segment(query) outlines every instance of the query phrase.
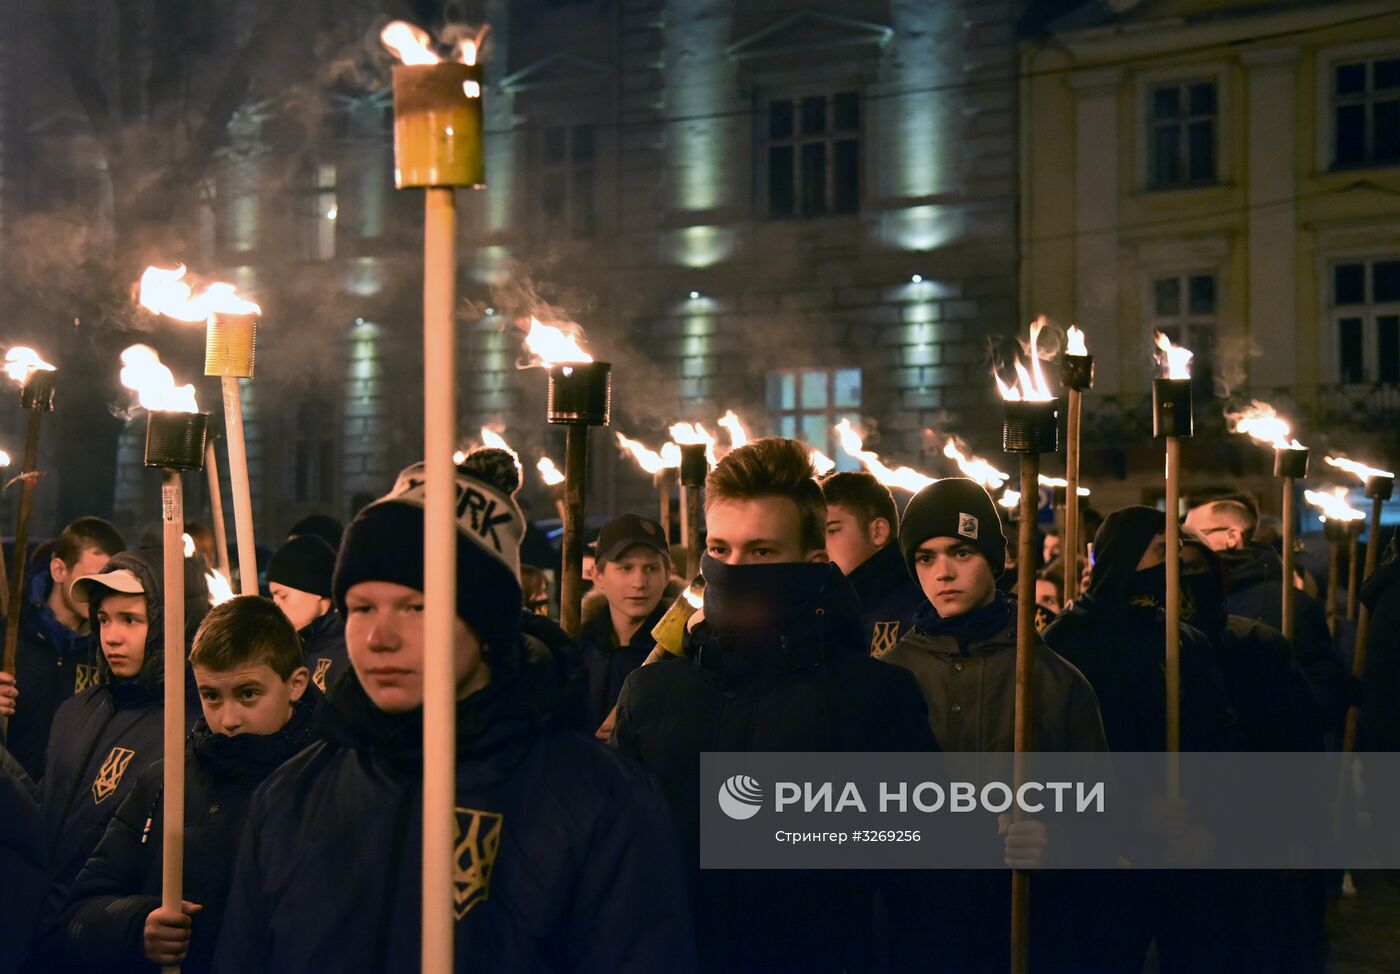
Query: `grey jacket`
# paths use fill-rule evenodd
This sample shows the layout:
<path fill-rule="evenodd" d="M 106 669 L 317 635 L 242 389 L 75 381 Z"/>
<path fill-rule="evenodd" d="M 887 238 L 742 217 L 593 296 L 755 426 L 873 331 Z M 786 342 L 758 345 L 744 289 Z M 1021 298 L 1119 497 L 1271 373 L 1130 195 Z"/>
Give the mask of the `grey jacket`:
<path fill-rule="evenodd" d="M 1016 626 L 1014 613 L 1010 622 L 989 638 L 971 640 L 964 648 L 953 635 L 931 635 L 915 627 L 882 660 L 909 670 L 917 680 L 928 708 L 930 726 L 945 752 L 1001 752 L 1014 750 L 1014 693 L 1016 650 Z M 1036 635 L 1032 745 L 1036 751 L 1104 751 L 1108 750 L 1094 690 L 1078 669 L 1046 646 Z"/>

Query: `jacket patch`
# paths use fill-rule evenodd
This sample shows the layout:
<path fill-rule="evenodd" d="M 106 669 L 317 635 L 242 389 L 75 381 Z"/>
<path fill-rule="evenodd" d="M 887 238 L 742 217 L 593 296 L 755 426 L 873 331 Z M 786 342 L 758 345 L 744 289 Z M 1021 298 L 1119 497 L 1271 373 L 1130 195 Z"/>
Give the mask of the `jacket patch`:
<path fill-rule="evenodd" d="M 326 676 L 332 662 L 330 658 L 317 658 L 314 672 L 312 675 L 312 681 L 323 693 L 327 690 L 326 683 Z"/>
<path fill-rule="evenodd" d="M 457 807 L 454 847 L 454 905 L 456 918 L 460 920 L 478 904 L 488 899 L 491 875 L 500 845 L 503 817 L 500 813 Z"/>
<path fill-rule="evenodd" d="M 115 792 L 135 753 L 132 749 L 114 747 L 104 761 L 92 785 L 92 792 L 95 804 L 100 804 Z"/>
<path fill-rule="evenodd" d="M 99 671 L 97 666 L 79 663 L 75 667 L 74 694 L 80 693 L 98 684 Z"/>
<path fill-rule="evenodd" d="M 959 513 L 958 534 L 972 540 L 977 540 L 979 536 L 979 522 L 976 516 L 966 513 Z"/>
<path fill-rule="evenodd" d="M 872 655 L 879 657 L 883 656 L 893 648 L 898 641 L 900 624 L 898 620 L 893 621 L 879 621 L 874 623 L 873 631 L 870 649 Z"/>

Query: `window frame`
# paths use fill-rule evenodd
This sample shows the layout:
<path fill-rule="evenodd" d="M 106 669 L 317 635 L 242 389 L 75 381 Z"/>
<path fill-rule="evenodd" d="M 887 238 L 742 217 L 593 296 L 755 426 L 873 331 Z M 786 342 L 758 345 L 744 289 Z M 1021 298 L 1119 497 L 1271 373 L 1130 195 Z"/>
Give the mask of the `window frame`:
<path fill-rule="evenodd" d="M 1224 62 L 1211 61 L 1141 72 L 1134 76 L 1133 99 L 1134 140 L 1136 152 L 1135 177 L 1138 191 L 1145 193 L 1167 193 L 1206 189 L 1229 184 L 1233 178 L 1232 125 L 1231 97 L 1233 93 L 1229 65 Z M 1154 89 L 1171 85 L 1187 86 L 1199 82 L 1212 82 L 1215 86 L 1214 177 L 1210 180 L 1157 186 L 1152 180 L 1151 97 Z"/>
<path fill-rule="evenodd" d="M 864 405 L 866 379 L 865 370 L 858 366 L 847 365 L 819 366 L 808 365 L 768 369 L 764 375 L 764 403 L 769 431 L 772 435 L 789 436 L 808 442 L 803 432 L 803 418 L 820 415 L 824 417 L 824 442 L 809 444 L 837 462 L 837 470 L 860 470 L 859 462 L 846 456 L 835 442 L 832 428 L 844 417 L 860 422 Z M 803 377 L 817 374 L 825 375 L 825 395 L 827 404 L 825 408 L 803 408 L 802 403 Z M 837 406 L 835 394 L 838 373 L 855 373 L 859 383 L 858 401 L 855 405 Z M 794 377 L 794 408 L 774 408 L 771 392 L 774 381 L 786 376 Z M 793 419 L 793 432 L 783 431 L 783 419 Z"/>
<path fill-rule="evenodd" d="M 1315 165 L 1319 174 L 1340 173 L 1353 173 L 1368 169 L 1388 169 L 1400 166 L 1400 162 L 1384 163 L 1370 162 L 1339 167 L 1335 164 L 1336 120 L 1332 98 L 1335 68 L 1342 63 L 1362 60 L 1371 61 L 1400 57 L 1400 40 L 1391 37 L 1381 39 L 1326 48 L 1317 53 L 1315 63 L 1315 102 L 1314 107 L 1316 126 Z M 1334 261 L 1329 259 L 1324 266 L 1329 269 Z M 1338 362 L 1334 374 L 1340 374 Z"/>
<path fill-rule="evenodd" d="M 531 128 L 532 191 L 531 222 L 537 239 L 564 237 L 569 240 L 591 240 L 598 236 L 600 229 L 599 181 L 602 168 L 600 161 L 602 126 L 593 121 L 567 120 L 550 118 L 538 120 Z M 553 179 L 562 187 L 562 213 L 551 217 L 545 212 L 546 186 Z M 565 134 L 563 159 L 559 162 L 548 162 L 546 149 L 549 133 L 561 129 Z M 589 189 L 587 207 L 588 221 L 586 227 L 580 227 L 577 182 L 579 176 L 585 172 Z M 587 129 L 591 132 L 592 154 L 585 164 L 580 164 L 576 158 L 577 132 Z M 557 228 L 562 219 L 569 229 L 566 235 L 558 234 Z"/>
<path fill-rule="evenodd" d="M 853 81 L 828 81 L 794 85 L 762 87 L 756 90 L 754 170 L 758 201 L 758 218 L 769 223 L 857 217 L 866 210 L 868 201 L 866 193 L 869 113 L 864 85 Z M 825 165 L 824 210 L 819 213 L 802 213 L 803 188 L 801 147 L 814 144 L 825 145 Z M 793 150 L 792 171 L 793 213 L 774 214 L 769 160 L 771 149 L 790 145 Z M 856 146 L 855 209 L 838 211 L 835 207 L 837 200 L 837 143 L 854 141 Z M 825 131 L 818 136 L 804 136 L 801 131 L 802 102 L 813 97 L 824 97 Z M 793 129 L 790 137 L 776 140 L 771 134 L 772 103 L 785 100 L 793 105 Z M 855 95 L 859 117 L 855 129 L 839 130 L 835 129 L 837 95 Z"/>
<path fill-rule="evenodd" d="M 1400 262 L 1400 251 L 1387 254 L 1373 251 L 1363 254 L 1341 254 L 1330 257 L 1324 262 L 1326 295 L 1325 316 L 1330 373 L 1335 384 L 1345 386 L 1375 386 L 1383 383 L 1381 375 L 1379 319 L 1395 318 L 1400 326 L 1400 298 L 1386 302 L 1376 302 L 1374 295 L 1375 263 Z M 1362 365 L 1360 381 L 1348 381 L 1344 375 L 1340 341 L 1342 320 L 1361 318 L 1361 337 Z M 1363 302 L 1343 305 L 1338 303 L 1336 291 L 1336 272 L 1339 267 L 1353 264 L 1363 265 Z M 1400 360 L 1393 362 L 1396 378 L 1383 384 L 1400 386 Z"/>

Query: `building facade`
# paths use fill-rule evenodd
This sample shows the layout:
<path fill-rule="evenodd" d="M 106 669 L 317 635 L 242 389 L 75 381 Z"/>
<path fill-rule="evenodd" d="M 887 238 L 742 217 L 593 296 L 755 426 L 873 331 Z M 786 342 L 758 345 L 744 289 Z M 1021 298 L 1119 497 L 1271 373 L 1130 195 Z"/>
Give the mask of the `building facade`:
<path fill-rule="evenodd" d="M 1147 395 L 1153 375 L 1152 334 L 1158 330 L 1195 350 L 1197 436 L 1186 457 L 1187 478 L 1199 483 L 1245 477 L 1277 506 L 1277 490 L 1268 488 L 1268 451 L 1228 433 L 1223 418 L 1229 401 L 1268 400 L 1296 424 L 1300 440 L 1313 447 L 1315 474 L 1325 448 L 1382 462 L 1396 456 L 1400 371 L 1400 11 L 1385 2 L 1291 2 L 1267 4 L 1202 0 L 1120 0 L 1083 4 L 1051 23 L 1022 47 L 1021 310 L 1082 324 L 1098 363 L 1097 386 L 1088 403 L 1086 464 L 1111 504 L 1153 500 L 1155 477 L 1124 478 L 1160 470 L 1160 452 L 1151 442 Z"/>

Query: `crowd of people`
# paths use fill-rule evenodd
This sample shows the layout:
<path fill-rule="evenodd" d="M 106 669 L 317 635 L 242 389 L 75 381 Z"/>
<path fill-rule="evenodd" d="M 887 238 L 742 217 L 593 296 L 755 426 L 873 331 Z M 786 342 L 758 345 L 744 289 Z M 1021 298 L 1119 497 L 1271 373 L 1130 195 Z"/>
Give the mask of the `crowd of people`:
<path fill-rule="evenodd" d="M 164 584 L 160 551 L 129 547 L 110 523 L 84 516 L 34 553 L 23 591 L 16 672 L 0 674 L 0 876 L 0 972 L 143 971 L 177 964 L 189 972 L 414 971 L 420 962 L 424 654 L 451 652 L 457 688 L 454 906 L 456 969 L 507 972 L 997 972 L 1009 969 L 1011 868 L 1031 870 L 1031 970 L 1077 972 L 1323 971 L 1327 957 L 1326 910 L 1341 879 L 1329 873 L 1066 869 L 1065 840 L 1035 818 L 994 817 L 986 829 L 1007 870 L 701 870 L 699 756 L 712 751 L 1005 752 L 1013 749 L 1018 631 L 1014 578 L 1036 574 L 1033 749 L 1071 752 L 1164 751 L 1166 564 L 1181 559 L 1181 748 L 1190 751 L 1305 751 L 1335 747 L 1348 708 L 1363 703 L 1362 747 L 1398 749 L 1400 562 L 1393 548 L 1361 594 L 1373 618 L 1364 695 L 1319 603 L 1300 591 L 1294 639 L 1281 635 L 1282 559 L 1257 537 L 1260 514 L 1248 495 L 1214 494 L 1190 502 L 1179 551 L 1167 550 L 1164 512 L 1136 506 L 1109 513 L 1092 533 L 1092 567 L 1070 578 L 1047 531 L 1044 565 L 1015 564 L 998 504 L 973 480 L 935 481 L 903 506 L 869 473 L 815 474 L 805 445 L 769 437 L 730 451 L 708 474 L 700 579 L 679 578 L 662 526 L 635 513 L 617 515 L 598 534 L 577 638 L 558 628 L 520 550 L 532 529 L 517 501 L 521 466 L 510 452 L 481 447 L 458 464 L 456 625 L 452 646 L 424 645 L 423 477 L 415 465 L 344 529 L 324 516 L 298 524 L 265 566 L 262 596 L 238 596 L 211 608 L 203 580 L 212 540 L 199 530 L 186 574 L 185 900 L 178 911 L 162 908 Z M 678 653 L 659 649 L 653 630 L 689 583 L 704 592 Z M 1200 838 L 1185 807 L 1167 801 L 1157 837 L 1186 863 Z"/>

